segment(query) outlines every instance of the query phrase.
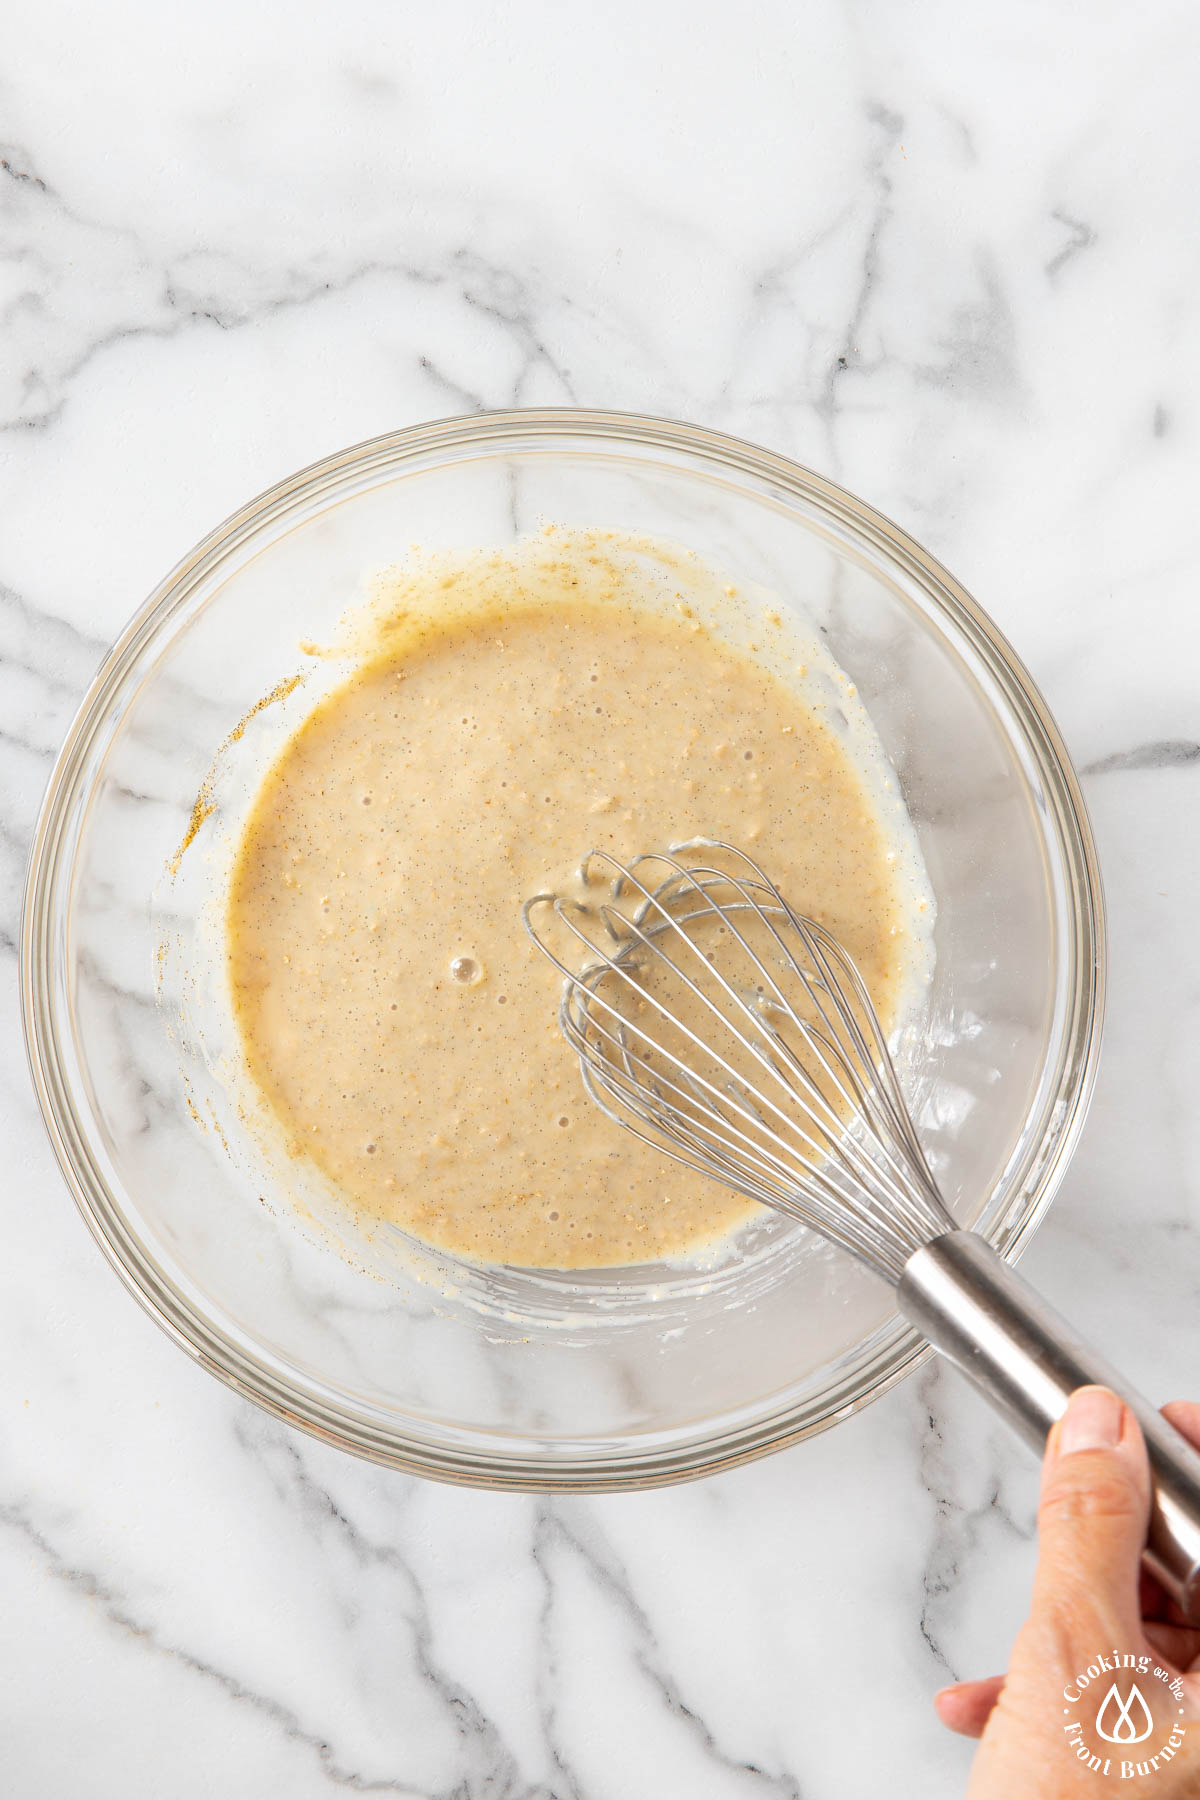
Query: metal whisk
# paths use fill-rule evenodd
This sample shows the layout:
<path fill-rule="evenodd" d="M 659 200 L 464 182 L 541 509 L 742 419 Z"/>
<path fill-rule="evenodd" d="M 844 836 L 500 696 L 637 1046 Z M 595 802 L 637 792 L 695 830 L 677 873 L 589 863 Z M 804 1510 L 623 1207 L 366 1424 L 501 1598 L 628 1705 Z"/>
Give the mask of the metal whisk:
<path fill-rule="evenodd" d="M 525 929 L 565 977 L 559 1024 L 579 1058 L 585 1088 L 606 1114 L 667 1156 L 799 1221 L 840 1245 L 895 1287 L 899 1308 L 936 1348 L 948 1356 L 1038 1451 L 1075 1388 L 1097 1382 L 1119 1393 L 1137 1417 L 1147 1440 L 1154 1486 L 1146 1563 L 1189 1618 L 1200 1623 L 1200 1455 L 980 1237 L 955 1225 L 925 1157 L 871 998 L 849 954 L 821 925 L 796 913 L 754 860 L 732 845 L 697 840 L 623 863 L 593 850 L 580 868 L 587 887 L 607 872 L 608 897 L 595 905 L 544 892 L 523 906 Z"/>

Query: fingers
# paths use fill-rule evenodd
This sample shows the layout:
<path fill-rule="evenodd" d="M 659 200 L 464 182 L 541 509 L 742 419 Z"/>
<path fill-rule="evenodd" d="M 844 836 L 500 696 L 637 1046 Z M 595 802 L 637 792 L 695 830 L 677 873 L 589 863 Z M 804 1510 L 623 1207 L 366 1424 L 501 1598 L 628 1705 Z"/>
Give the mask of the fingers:
<path fill-rule="evenodd" d="M 1088 1387 L 1074 1394 L 1063 1418 L 1050 1434 L 1044 1461 L 1039 1526 L 1039 1556 L 1032 1613 L 1018 1639 L 1008 1677 L 953 1684 L 935 1695 L 935 1708 L 942 1723 L 962 1736 L 981 1738 L 991 1720 L 981 1757 L 1002 1755 L 997 1748 L 1014 1719 L 1041 1717 L 1048 1693 L 1101 1646 L 1149 1647 L 1173 1667 L 1187 1670 L 1200 1656 L 1200 1632 L 1182 1628 L 1160 1587 L 1140 1569 L 1150 1506 L 1150 1473 L 1141 1431 L 1127 1406 L 1106 1388 Z M 1169 1422 L 1200 1449 L 1200 1404 L 1175 1403 L 1163 1410 Z M 1009 1793 L 1012 1782 L 1003 1782 L 996 1792 Z M 1146 1601 L 1147 1623 L 1143 1624 L 1141 1600 Z"/>
<path fill-rule="evenodd" d="M 1004 1686 L 1004 1676 L 997 1676 L 978 1681 L 957 1683 L 940 1690 L 934 1697 L 934 1705 L 940 1720 L 947 1728 L 961 1735 L 973 1738 L 980 1737 Z"/>
<path fill-rule="evenodd" d="M 1164 1418 L 1196 1448 L 1200 1450 L 1200 1404 L 1181 1401 L 1174 1401 L 1161 1408 Z"/>
<path fill-rule="evenodd" d="M 1114 1629 L 1130 1641 L 1140 1630 L 1138 1591 L 1140 1559 L 1148 1523 L 1150 1496 L 1149 1470 L 1141 1432 L 1130 1410 L 1106 1388 L 1090 1387 L 1078 1390 L 1047 1441 L 1039 1516 L 1039 1556 L 1034 1595 L 1034 1612 L 1086 1648 L 1100 1627 L 1104 1633 Z"/>

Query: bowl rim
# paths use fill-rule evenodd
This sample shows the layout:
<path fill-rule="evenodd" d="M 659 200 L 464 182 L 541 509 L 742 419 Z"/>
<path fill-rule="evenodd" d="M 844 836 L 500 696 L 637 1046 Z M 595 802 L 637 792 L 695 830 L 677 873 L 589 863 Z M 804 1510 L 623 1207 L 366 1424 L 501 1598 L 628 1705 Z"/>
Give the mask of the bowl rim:
<path fill-rule="evenodd" d="M 800 1421 L 789 1406 L 714 1437 L 691 1429 L 666 1446 L 625 1449 L 617 1456 L 514 1453 L 513 1441 L 462 1431 L 462 1445 L 403 1439 L 349 1406 L 297 1387 L 237 1343 L 186 1299 L 145 1254 L 98 1171 L 75 1115 L 54 1028 L 52 1001 L 56 950 L 50 903 L 59 875 L 60 853 L 88 755 L 130 665 L 213 567 L 248 536 L 343 482 L 348 473 L 403 466 L 472 446 L 502 453 L 526 439 L 593 439 L 689 454 L 708 465 L 769 481 L 848 527 L 918 583 L 928 600 L 957 627 L 998 683 L 1055 804 L 1059 839 L 1068 871 L 1076 964 L 1071 1028 L 1063 1034 L 1074 1077 L 1051 1153 L 1040 1162 L 1018 1219 L 1007 1218 L 996 1245 L 1009 1262 L 1022 1254 L 1057 1191 L 1083 1127 L 1097 1076 L 1106 984 L 1105 912 L 1098 856 L 1079 781 L 1053 716 L 1024 664 L 980 604 L 935 557 L 892 520 L 826 476 L 748 440 L 677 420 L 621 411 L 555 407 L 485 411 L 427 421 L 360 442 L 307 465 L 257 495 L 205 535 L 161 580 L 112 644 L 78 707 L 47 782 L 29 854 L 20 928 L 20 992 L 26 1055 L 43 1122 L 64 1179 L 91 1233 L 127 1289 L 174 1342 L 229 1387 L 283 1421 L 333 1446 L 402 1471 L 464 1485 L 532 1491 L 610 1491 L 660 1486 L 725 1470 L 800 1441 L 876 1401 L 933 1353 L 902 1319 L 881 1344 L 871 1384 L 840 1398 L 831 1386 L 827 1405 Z"/>

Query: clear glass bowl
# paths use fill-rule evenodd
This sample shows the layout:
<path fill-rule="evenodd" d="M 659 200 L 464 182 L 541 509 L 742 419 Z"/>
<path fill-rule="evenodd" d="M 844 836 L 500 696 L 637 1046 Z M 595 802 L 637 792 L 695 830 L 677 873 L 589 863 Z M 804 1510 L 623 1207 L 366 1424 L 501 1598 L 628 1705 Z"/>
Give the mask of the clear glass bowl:
<path fill-rule="evenodd" d="M 476 1269 L 340 1223 L 298 1176 L 281 1177 L 241 1126 L 231 1092 L 236 1056 L 219 958 L 223 876 L 259 770 L 314 700 L 314 682 L 251 710 L 302 662 L 301 640 L 327 641 L 369 567 L 394 562 L 410 545 L 462 547 L 505 542 L 543 523 L 621 527 L 681 541 L 739 579 L 762 583 L 817 625 L 859 688 L 897 771 L 938 898 L 937 963 L 921 1061 L 907 1072 L 919 1120 L 955 1212 L 1013 1258 L 1048 1205 L 1080 1128 L 1097 1061 L 1103 978 L 1102 903 L 1094 847 L 1075 776 L 1043 699 L 988 617 L 923 549 L 861 501 L 782 457 L 698 428 L 627 415 L 541 409 L 441 421 L 365 443 L 301 472 L 253 502 L 202 542 L 148 600 L 108 656 L 65 741 L 37 827 L 23 923 L 23 1002 L 32 1073 L 57 1158 L 91 1230 L 128 1287 L 176 1342 L 236 1390 L 336 1446 L 426 1475 L 491 1486 L 597 1489 L 644 1486 L 709 1472 L 800 1439 L 859 1408 L 911 1370 L 924 1352 L 880 1281 L 796 1228 L 770 1221 L 710 1270 L 650 1269 L 576 1276 Z M 173 875 L 168 868 L 192 820 L 199 829 Z"/>

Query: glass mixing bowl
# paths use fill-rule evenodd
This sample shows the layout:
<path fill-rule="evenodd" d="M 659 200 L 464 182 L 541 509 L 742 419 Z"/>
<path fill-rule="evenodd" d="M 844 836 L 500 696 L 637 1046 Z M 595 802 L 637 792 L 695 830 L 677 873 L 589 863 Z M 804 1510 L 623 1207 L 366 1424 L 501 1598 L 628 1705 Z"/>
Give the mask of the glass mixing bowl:
<path fill-rule="evenodd" d="M 981 609 L 928 553 L 860 500 L 782 457 L 703 429 L 628 415 L 540 409 L 438 421 L 359 445 L 292 476 L 218 528 L 175 569 L 122 634 L 86 697 L 53 772 L 35 838 L 23 925 L 23 1003 L 33 1078 L 58 1160 L 89 1226 L 122 1279 L 162 1327 L 206 1368 L 279 1417 L 347 1450 L 426 1475 L 490 1486 L 596 1489 L 643 1486 L 713 1471 L 800 1439 L 861 1407 L 914 1367 L 924 1351 L 880 1280 L 794 1226 L 768 1219 L 711 1266 L 562 1274 L 470 1267 L 381 1231 L 356 1230 L 297 1170 L 275 1166 L 243 1124 L 219 935 L 224 876 L 259 773 L 336 668 L 289 688 L 305 640 L 327 642 L 370 567 L 392 563 L 409 547 L 499 545 L 546 522 L 642 531 L 687 544 L 738 580 L 763 584 L 817 627 L 860 690 L 898 775 L 938 899 L 937 962 L 919 1058 L 905 1073 L 921 1128 L 955 1214 L 1013 1258 L 1050 1202 L 1080 1128 L 1097 1060 L 1103 977 L 1102 900 L 1093 843 L 1076 779 L 1050 714 L 1022 666 Z"/>

